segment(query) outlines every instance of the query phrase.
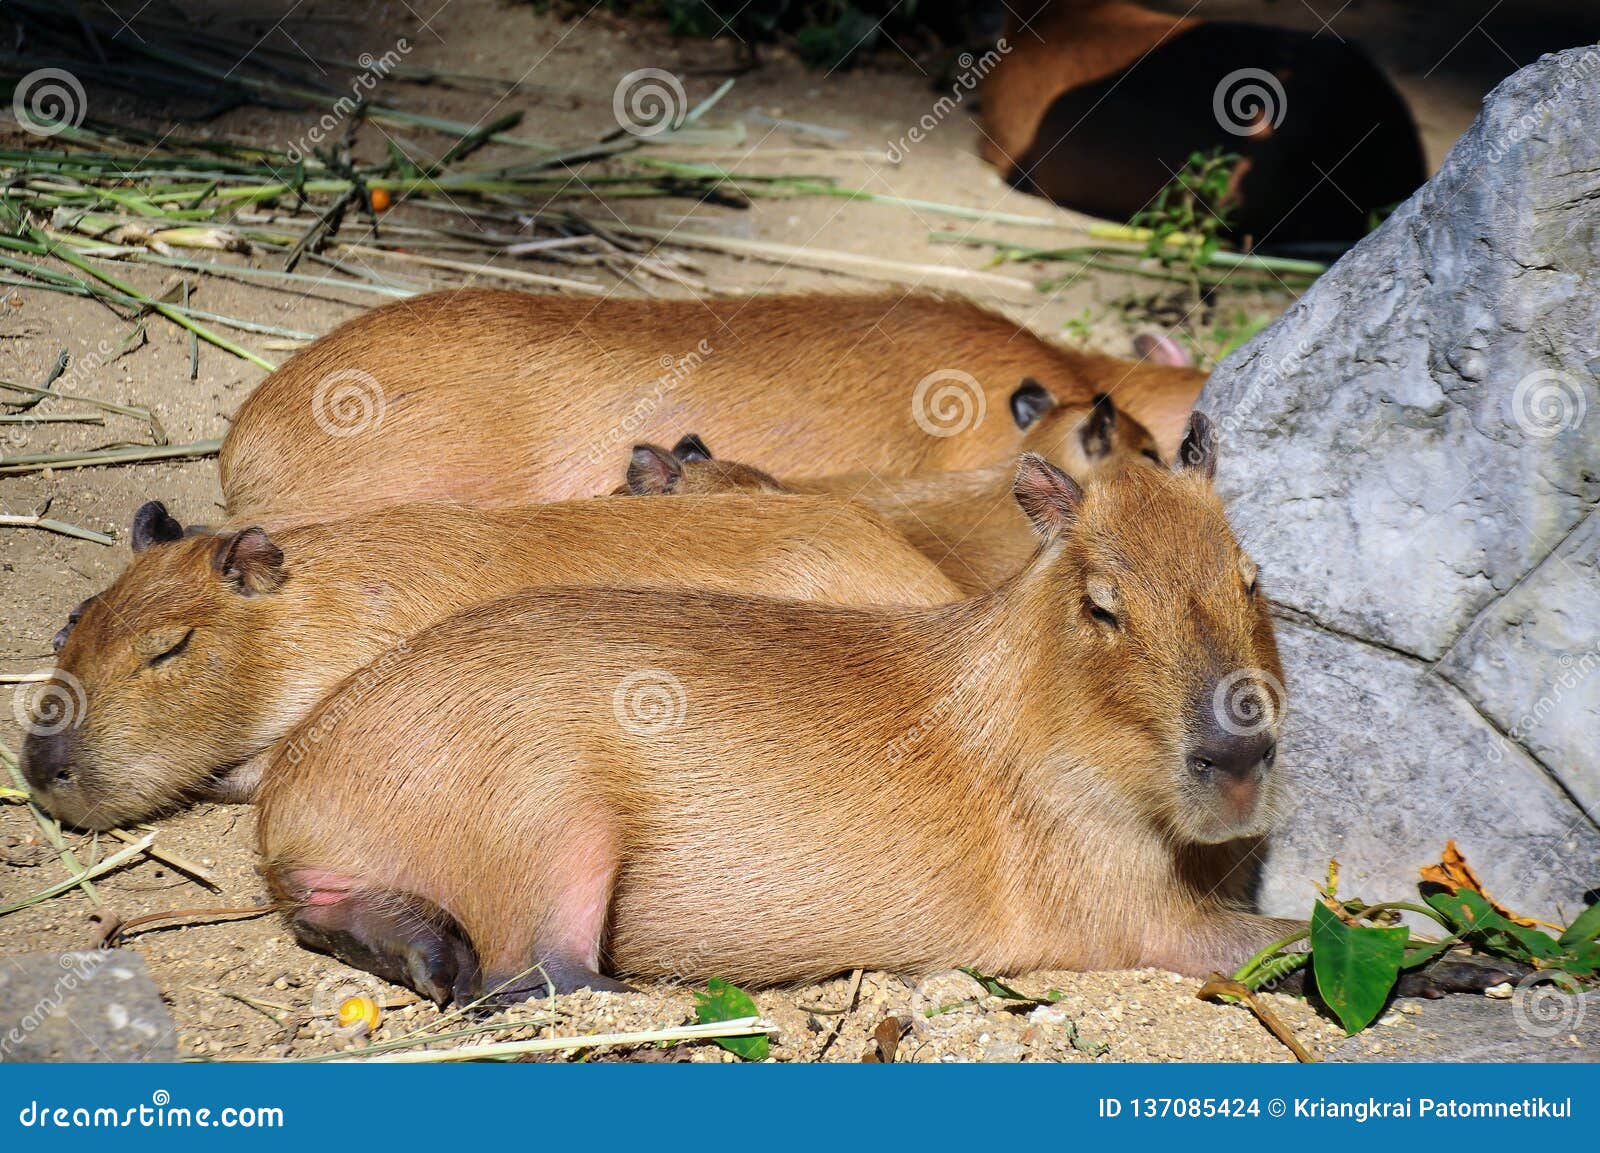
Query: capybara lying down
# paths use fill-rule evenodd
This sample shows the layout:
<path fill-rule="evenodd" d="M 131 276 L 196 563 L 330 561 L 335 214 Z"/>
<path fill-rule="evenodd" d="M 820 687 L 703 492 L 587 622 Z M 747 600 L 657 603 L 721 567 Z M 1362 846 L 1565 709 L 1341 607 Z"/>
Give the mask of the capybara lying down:
<path fill-rule="evenodd" d="M 1015 574 L 1034 552 L 1038 539 L 1011 492 L 1015 469 L 1009 466 L 893 477 L 861 473 L 780 480 L 755 467 L 714 458 L 700 437 L 690 435 L 669 451 L 653 445 L 636 446 L 622 490 L 637 495 L 687 495 L 723 492 L 787 492 L 832 495 L 869 508 L 898 530 L 965 593 L 987 591 Z M 1041 454 L 1083 485 L 1094 472 L 1131 463 L 1161 468 L 1162 461 L 1147 430 L 1127 416 L 1120 416 L 1103 393 L 1090 405 L 1061 405 L 1041 417 Z"/>
<path fill-rule="evenodd" d="M 1211 21 L 1155 11 L 1118 0 L 1054 0 L 1037 10 L 1008 16 L 1007 51 L 983 81 L 984 154 L 1012 184 L 1083 212 L 1124 221 L 1151 204 L 1194 153 L 1216 152 L 1240 157 L 1223 201 L 1234 237 L 1250 237 L 1256 245 L 1345 244 L 1363 237 L 1376 214 L 1411 195 L 1427 177 L 1423 147 L 1405 99 L 1359 47 L 1340 38 L 1263 24 Z"/>
<path fill-rule="evenodd" d="M 760 984 L 818 978 L 855 967 L 915 971 L 961 963 L 995 971 L 1153 965 L 1195 974 L 1231 968 L 1290 924 L 1241 911 L 1247 859 L 1281 804 L 1275 760 L 1280 669 L 1267 604 L 1210 488 L 1210 434 L 1199 416 L 1180 471 L 1128 468 L 1083 489 L 1040 457 L 1023 458 L 1015 494 L 1042 537 L 1031 564 L 996 592 L 943 608 L 855 609 L 664 590 L 527 592 L 471 608 L 421 633 L 380 679 L 346 681 L 308 720 L 280 746 L 261 783 L 257 824 L 268 877 L 302 941 L 441 1000 L 618 985 L 612 977 L 730 978 Z"/>
<path fill-rule="evenodd" d="M 825 498 L 720 496 L 674 501 L 605 500 L 490 510 L 442 505 L 396 506 L 352 518 L 267 533 L 260 529 L 190 535 L 154 501 L 135 519 L 133 562 L 109 589 L 82 605 L 57 656 L 58 699 L 74 699 L 75 725 L 37 725 L 24 745 L 22 767 L 36 796 L 63 820 L 80 827 L 109 828 L 197 799 L 250 800 L 268 747 L 301 721 L 326 691 L 363 664 L 393 660 L 417 630 L 471 604 L 533 585 L 679 586 L 844 604 L 939 604 L 960 595 L 933 565 L 870 513 Z"/>
<path fill-rule="evenodd" d="M 1103 391 L 1150 429 L 1170 455 L 1205 376 L 1192 369 L 1127 361 L 1059 348 L 972 304 L 926 297 L 776 296 L 717 301 L 583 300 L 469 289 L 420 297 L 364 313 L 298 353 L 245 400 L 223 444 L 219 463 L 229 519 L 267 526 L 326 519 L 401 501 L 438 500 L 504 505 L 599 495 L 612 487 L 616 457 L 641 440 L 669 442 L 686 428 L 701 432 L 726 455 L 799 476 L 867 468 L 882 473 L 981 467 L 1010 461 L 1032 441 L 1013 416 L 1012 398 L 1030 378 L 1049 400 L 1084 402 Z M 573 445 L 574 413 L 596 433 L 588 444 Z"/>

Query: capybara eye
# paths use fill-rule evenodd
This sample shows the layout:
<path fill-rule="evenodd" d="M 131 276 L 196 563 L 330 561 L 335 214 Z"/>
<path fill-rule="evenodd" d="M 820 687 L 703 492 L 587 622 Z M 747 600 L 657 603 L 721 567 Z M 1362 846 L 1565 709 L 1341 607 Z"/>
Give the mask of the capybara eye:
<path fill-rule="evenodd" d="M 1120 629 L 1120 622 L 1115 613 L 1088 600 L 1086 606 L 1090 617 L 1096 622 L 1107 627 L 1114 629 Z"/>
<path fill-rule="evenodd" d="M 1142 452 L 1143 456 L 1158 465 L 1164 464 L 1160 456 L 1155 450 L 1146 448 Z"/>
<path fill-rule="evenodd" d="M 195 631 L 192 627 L 174 644 L 152 657 L 147 662 L 148 666 L 153 667 L 163 664 L 181 654 L 187 647 Z"/>

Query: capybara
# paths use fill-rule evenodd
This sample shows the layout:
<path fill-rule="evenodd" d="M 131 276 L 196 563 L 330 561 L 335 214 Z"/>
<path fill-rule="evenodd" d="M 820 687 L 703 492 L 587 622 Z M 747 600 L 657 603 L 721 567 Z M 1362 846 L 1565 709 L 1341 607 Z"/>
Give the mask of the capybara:
<path fill-rule="evenodd" d="M 262 780 L 257 822 L 268 877 L 301 940 L 442 1000 L 616 985 L 612 975 L 773 983 L 818 978 L 857 967 L 906 972 L 962 964 L 1002 973 L 1044 968 L 1161 966 L 1192 974 L 1232 968 L 1288 925 L 1242 909 L 1252 855 L 1284 796 L 1274 765 L 1281 675 L 1268 605 L 1211 489 L 1210 429 L 1198 414 L 1179 471 L 1128 467 L 1082 488 L 1039 456 L 1022 458 L 1015 494 L 1042 538 L 1032 562 L 1001 589 L 948 607 L 856 609 L 662 590 L 526 592 L 467 610 L 422 632 L 374 684 L 350 679 L 322 704 L 337 724 L 309 720 L 280 745 Z"/>
<path fill-rule="evenodd" d="M 1011 400 L 1029 378 L 1053 400 L 1083 402 L 1102 391 L 1149 428 L 1170 456 L 1205 377 L 1201 372 L 1059 348 L 970 303 L 919 296 L 766 296 L 737 301 L 585 300 L 466 289 L 409 299 L 360 315 L 300 352 L 259 386 L 240 408 L 220 451 L 222 486 L 231 523 L 287 524 L 342 516 L 386 504 L 426 499 L 500 506 L 599 495 L 614 485 L 614 460 L 634 443 L 700 431 L 727 456 L 798 476 L 869 468 L 884 475 L 1007 463 L 1032 440 L 1014 418 Z M 596 430 L 590 443 L 573 446 L 574 421 Z"/>
<path fill-rule="evenodd" d="M 981 92 L 985 155 L 1011 183 L 1083 212 L 1121 221 L 1147 207 L 1195 153 L 1220 152 L 1241 157 L 1223 203 L 1230 211 L 1231 235 L 1265 247 L 1347 244 L 1364 236 L 1376 214 L 1411 195 L 1428 174 L 1421 142 L 1405 100 L 1362 50 L 1341 38 L 1258 24 L 1213 21 L 1157 12 L 1117 0 L 1056 0 L 1008 18 L 1007 51 L 985 77 Z"/>
<path fill-rule="evenodd" d="M 133 536 L 137 556 L 115 583 L 74 611 L 46 697 L 70 712 L 30 727 L 21 765 L 36 796 L 63 820 L 81 827 L 108 828 L 198 799 L 248 800 L 259 776 L 263 752 L 301 719 L 328 688 L 379 655 L 400 650 L 409 635 L 467 605 L 532 585 L 683 586 L 847 604 L 938 604 L 960 595 L 929 561 L 869 512 L 825 498 L 719 496 L 674 502 L 590 501 L 490 510 L 440 505 L 395 506 L 356 517 L 267 533 L 259 528 L 191 536 L 155 501 L 140 510 Z"/>
<path fill-rule="evenodd" d="M 1014 467 L 923 473 L 899 478 L 859 473 L 781 481 L 755 467 L 714 458 L 702 439 L 690 435 L 670 452 L 653 445 L 636 446 L 623 489 L 636 495 L 701 494 L 720 492 L 792 492 L 834 496 L 868 507 L 896 528 L 965 593 L 987 591 L 1016 573 L 1034 552 L 1037 541 L 1029 521 L 1011 495 Z M 1090 405 L 1059 405 L 1042 415 L 1036 437 L 1042 454 L 1082 485 L 1094 472 L 1132 462 L 1159 467 L 1163 463 L 1148 432 L 1133 419 L 1119 415 L 1103 393 Z"/>

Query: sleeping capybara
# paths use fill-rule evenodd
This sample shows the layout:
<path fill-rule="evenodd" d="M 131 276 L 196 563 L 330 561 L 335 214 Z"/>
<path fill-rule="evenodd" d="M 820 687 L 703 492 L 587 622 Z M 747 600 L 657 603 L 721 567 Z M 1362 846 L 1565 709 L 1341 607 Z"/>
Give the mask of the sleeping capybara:
<path fill-rule="evenodd" d="M 985 156 L 1013 184 L 1085 213 L 1123 222 L 1150 205 L 1195 153 L 1218 152 L 1240 156 L 1226 199 L 1232 235 L 1266 247 L 1353 242 L 1366 234 L 1375 215 L 1410 196 L 1428 175 L 1420 139 L 1404 98 L 1360 48 L 1338 37 L 1258 24 L 1214 21 L 1156 12 L 1121 0 L 1035 0 L 1008 15 L 1007 52 L 985 78 L 981 92 Z"/>
<path fill-rule="evenodd" d="M 790 492 L 834 496 L 869 508 L 906 537 L 965 593 L 987 591 L 1015 574 L 1038 544 L 1029 522 L 1011 495 L 1014 468 L 1005 467 L 887 477 L 866 472 L 780 481 L 754 466 L 715 459 L 699 436 L 689 436 L 670 452 L 653 445 L 636 446 L 622 490 L 636 495 L 705 494 L 719 492 Z M 1040 453 L 1082 485 L 1096 472 L 1130 463 L 1159 467 L 1163 464 L 1149 433 L 1129 417 L 1119 415 L 1103 393 L 1090 405 L 1059 405 L 1041 416 L 1036 438 Z"/>
<path fill-rule="evenodd" d="M 1034 560 L 1001 589 L 948 607 L 856 609 L 662 590 L 527 592 L 471 608 L 424 631 L 370 689 L 351 679 L 323 703 L 340 722 L 313 744 L 314 719 L 286 738 L 263 778 L 257 822 L 267 875 L 301 939 L 440 1000 L 617 985 L 612 976 L 723 978 L 761 984 L 818 978 L 856 967 L 906 972 L 963 964 L 1001 973 L 1043 968 L 1162 966 L 1193 974 L 1232 968 L 1288 925 L 1240 909 L 1249 856 L 1283 800 L 1275 758 L 1280 671 L 1268 606 L 1211 490 L 1210 429 L 1198 414 L 1179 472 L 1131 467 L 1082 488 L 1040 457 L 1023 457 L 1014 492 L 1041 537 Z"/>
<path fill-rule="evenodd" d="M 488 510 L 442 505 L 394 506 L 361 516 L 267 533 L 260 528 L 190 535 L 154 501 L 139 510 L 132 539 L 138 555 L 110 588 L 86 602 L 67 629 L 48 697 L 71 702 L 70 724 L 34 724 L 23 747 L 22 768 L 36 797 L 64 821 L 84 828 L 111 828 L 196 799 L 249 800 L 267 748 L 304 717 L 326 690 L 369 661 L 393 658 L 411 634 L 465 606 L 532 585 L 679 586 L 844 604 L 938 604 L 960 595 L 933 565 L 869 512 L 825 498 L 716 496 L 673 502 L 607 500 Z"/>
<path fill-rule="evenodd" d="M 301 351 L 257 388 L 237 413 L 219 455 L 229 521 L 275 526 L 341 516 L 386 504 L 420 500 L 506 505 L 598 495 L 612 487 L 616 456 L 641 440 L 668 441 L 686 428 L 702 433 L 726 455 L 797 476 L 868 468 L 885 475 L 1006 463 L 1032 441 L 1012 417 L 1011 398 L 1032 378 L 1051 400 L 1084 402 L 1103 391 L 1148 428 L 1170 455 L 1205 376 L 1196 370 L 1129 361 L 1057 347 L 970 303 L 919 296 L 769 296 L 738 300 L 582 300 L 485 290 L 464 290 L 413 298 L 363 314 Z M 595 429 L 591 442 L 573 446 L 573 425 Z"/>

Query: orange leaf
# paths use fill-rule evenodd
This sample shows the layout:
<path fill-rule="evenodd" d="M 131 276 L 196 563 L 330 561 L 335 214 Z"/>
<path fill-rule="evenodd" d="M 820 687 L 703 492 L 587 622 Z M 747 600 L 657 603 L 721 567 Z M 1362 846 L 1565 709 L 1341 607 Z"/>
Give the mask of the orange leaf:
<path fill-rule="evenodd" d="M 1438 864 L 1426 866 L 1420 870 L 1422 883 L 1441 886 L 1453 894 L 1465 889 L 1476 893 L 1508 920 L 1525 927 L 1543 927 L 1561 931 L 1561 927 L 1516 914 L 1489 896 L 1479 878 L 1451 838 L 1446 844 L 1441 860 Z"/>

